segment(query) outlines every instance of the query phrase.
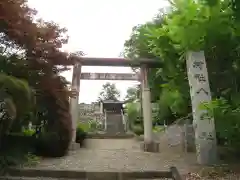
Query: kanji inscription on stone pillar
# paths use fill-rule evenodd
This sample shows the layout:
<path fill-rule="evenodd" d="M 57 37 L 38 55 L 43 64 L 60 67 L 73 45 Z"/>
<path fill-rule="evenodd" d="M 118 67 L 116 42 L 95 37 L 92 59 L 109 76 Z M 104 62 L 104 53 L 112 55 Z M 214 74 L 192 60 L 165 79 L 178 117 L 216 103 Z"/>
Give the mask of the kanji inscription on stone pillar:
<path fill-rule="evenodd" d="M 197 160 L 199 164 L 212 164 L 216 163 L 217 158 L 216 147 L 216 138 L 214 118 L 210 116 L 207 110 L 199 107 L 203 103 L 207 103 L 211 102 L 211 94 L 208 77 L 208 73 L 205 59 L 204 52 L 203 51 L 199 52 L 188 52 L 187 57 L 187 62 L 188 78 L 190 89 L 191 99 L 192 103 L 193 119 L 193 123 L 195 134 L 195 139 L 197 155 Z"/>

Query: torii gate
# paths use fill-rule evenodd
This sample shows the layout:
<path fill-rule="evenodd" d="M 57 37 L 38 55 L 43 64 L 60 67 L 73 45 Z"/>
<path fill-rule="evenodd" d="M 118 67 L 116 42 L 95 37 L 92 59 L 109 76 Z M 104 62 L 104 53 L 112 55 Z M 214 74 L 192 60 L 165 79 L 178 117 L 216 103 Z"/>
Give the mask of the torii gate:
<path fill-rule="evenodd" d="M 190 93 L 192 104 L 193 122 L 195 134 L 195 141 L 197 153 L 197 157 L 198 163 L 203 164 L 211 164 L 215 163 L 217 159 L 216 152 L 216 137 L 214 119 L 208 115 L 207 111 L 199 108 L 199 105 L 204 102 L 207 103 L 211 101 L 211 93 L 209 85 L 208 75 L 204 52 L 200 51 L 201 52 L 187 52 L 187 58 L 186 56 L 187 66 L 188 78 L 190 89 Z M 143 114 L 144 128 L 144 150 L 151 152 L 158 151 L 158 144 L 153 143 L 152 130 L 152 120 L 151 99 L 150 90 L 148 84 L 148 79 L 147 74 L 149 68 L 154 68 L 161 67 L 161 61 L 157 60 L 149 59 L 141 59 L 135 60 L 137 61 L 121 58 L 95 58 L 79 57 L 77 61 L 78 63 L 74 65 L 73 70 L 72 85 L 72 89 L 77 91 L 76 98 L 71 98 L 71 112 L 73 124 L 73 137 L 72 141 L 74 144 L 76 137 L 76 131 L 78 115 L 78 103 L 80 87 L 81 69 L 82 66 L 121 66 L 140 67 L 140 77 L 138 80 L 141 82 Z M 130 77 L 131 81 L 135 77 Z"/>
<path fill-rule="evenodd" d="M 156 60 L 148 59 L 139 59 L 135 61 L 122 58 L 97 58 L 81 57 L 79 59 L 79 63 L 75 64 L 73 68 L 72 85 L 71 89 L 76 91 L 76 97 L 71 99 L 71 112 L 73 125 L 72 130 L 73 128 L 73 133 L 72 144 L 74 144 L 76 137 L 76 130 L 78 118 L 78 102 L 80 90 L 80 79 L 97 80 L 133 80 L 140 81 L 142 89 L 143 116 L 144 126 L 144 145 L 143 147 L 145 151 L 153 152 L 158 151 L 158 144 L 154 143 L 152 136 L 152 119 L 151 98 L 150 91 L 147 80 L 147 73 L 149 68 L 155 68 L 161 66 L 161 62 Z M 133 74 L 125 74 L 103 73 L 81 73 L 82 66 L 110 66 L 133 67 L 140 67 L 140 76 Z"/>

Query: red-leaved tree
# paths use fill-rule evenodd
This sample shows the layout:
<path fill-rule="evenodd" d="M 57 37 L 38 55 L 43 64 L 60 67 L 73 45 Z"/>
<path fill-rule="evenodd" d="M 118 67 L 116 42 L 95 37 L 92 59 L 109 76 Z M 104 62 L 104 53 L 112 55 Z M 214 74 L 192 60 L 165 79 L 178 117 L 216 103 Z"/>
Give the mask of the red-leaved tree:
<path fill-rule="evenodd" d="M 59 154 L 59 156 L 66 152 L 72 137 L 71 118 L 69 111 L 69 98 L 73 93 L 67 89 L 64 79 L 58 74 L 67 69 L 66 66 L 74 64 L 77 60 L 76 56 L 60 51 L 59 49 L 64 44 L 68 42 L 68 37 L 66 34 L 67 30 L 58 26 L 55 22 L 47 22 L 41 19 L 34 20 L 34 16 L 36 15 L 37 11 L 28 7 L 26 0 L 0 0 L 0 32 L 1 38 L 10 43 L 8 44 L 14 44 L 14 47 L 24 52 L 24 58 L 27 62 L 28 67 L 31 71 L 35 71 L 39 73 L 38 78 L 38 83 L 36 83 L 34 88 L 40 91 L 41 95 L 41 98 L 45 99 L 44 103 L 51 104 L 51 110 L 55 110 L 54 115 L 49 123 L 49 130 L 58 134 L 57 145 L 53 144 L 56 148 L 60 148 L 63 150 Z"/>

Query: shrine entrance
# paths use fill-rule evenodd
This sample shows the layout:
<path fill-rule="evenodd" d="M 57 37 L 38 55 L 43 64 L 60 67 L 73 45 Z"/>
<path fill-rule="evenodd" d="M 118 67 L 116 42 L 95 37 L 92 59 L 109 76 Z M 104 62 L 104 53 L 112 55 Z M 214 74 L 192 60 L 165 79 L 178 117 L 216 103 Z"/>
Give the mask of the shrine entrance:
<path fill-rule="evenodd" d="M 76 137 L 76 130 L 78 118 L 78 103 L 80 87 L 80 79 L 93 80 L 135 80 L 141 82 L 141 92 L 144 128 L 144 143 L 143 150 L 153 152 L 158 150 L 158 145 L 154 143 L 152 133 L 152 120 L 151 97 L 150 89 L 148 83 L 148 70 L 151 68 L 157 68 L 161 67 L 161 60 L 145 59 L 132 60 L 121 58 L 98 58 L 76 57 L 77 63 L 74 64 L 73 70 L 72 85 L 71 89 L 76 91 L 76 97 L 71 99 L 71 108 L 73 136 L 72 142 L 74 144 Z M 187 75 L 190 88 L 190 93 L 192 104 L 193 126 L 194 127 L 195 141 L 197 153 L 197 159 L 200 164 L 211 164 L 215 163 L 217 159 L 216 146 L 216 138 L 214 118 L 210 116 L 207 110 L 199 107 L 202 103 L 211 103 L 211 93 L 209 85 L 208 75 L 204 52 L 203 51 L 197 52 L 190 51 L 186 53 Z M 139 74 L 125 74 L 103 73 L 81 73 L 81 66 L 103 66 L 140 67 L 140 71 Z M 105 112 L 111 114 L 109 111 L 109 105 L 105 101 Z M 106 122 L 104 127 L 108 129 Z M 112 108 L 113 103 L 110 105 Z M 111 126 L 109 126 L 110 130 Z"/>
<path fill-rule="evenodd" d="M 160 67 L 161 64 L 159 60 L 145 59 L 139 59 L 135 61 L 122 58 L 98 58 L 80 57 L 78 63 L 74 65 L 73 70 L 72 85 L 71 89 L 76 91 L 76 97 L 71 99 L 71 111 L 73 126 L 73 137 L 72 141 L 74 144 L 76 137 L 76 128 L 77 126 L 79 113 L 78 102 L 80 91 L 80 80 L 123 80 L 138 81 L 141 83 L 142 97 L 143 116 L 144 126 L 144 147 L 143 147 L 145 151 L 158 151 L 158 145 L 155 145 L 152 138 L 152 118 L 151 99 L 150 90 L 148 86 L 147 77 L 149 68 L 153 68 Z M 100 112 L 104 113 L 104 129 L 106 133 L 123 133 L 127 131 L 127 123 L 124 117 L 122 109 L 123 102 L 103 101 L 101 104 Z M 141 71 L 137 74 L 111 73 L 81 73 L 82 66 L 106 66 L 135 67 L 139 67 Z"/>

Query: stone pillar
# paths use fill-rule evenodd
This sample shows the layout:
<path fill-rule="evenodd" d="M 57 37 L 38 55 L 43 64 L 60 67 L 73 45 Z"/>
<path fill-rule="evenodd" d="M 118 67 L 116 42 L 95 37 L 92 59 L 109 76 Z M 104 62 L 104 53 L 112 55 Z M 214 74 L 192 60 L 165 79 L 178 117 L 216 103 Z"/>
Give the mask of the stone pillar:
<path fill-rule="evenodd" d="M 150 89 L 148 83 L 147 75 L 148 73 L 148 69 L 146 66 L 142 66 L 141 68 L 142 82 L 141 81 L 142 89 L 142 103 L 144 128 L 144 142 L 143 147 L 142 147 L 144 151 L 153 152 L 157 152 L 158 150 L 158 144 L 154 143 L 153 139 L 152 124 L 152 117 L 151 98 L 151 94 Z"/>
<path fill-rule="evenodd" d="M 79 108 L 78 103 L 79 99 L 80 85 L 81 67 L 81 65 L 80 64 L 76 64 L 75 66 L 74 64 L 73 70 L 72 81 L 71 90 L 77 91 L 76 92 L 76 96 L 70 100 L 71 115 L 72 119 L 72 144 L 70 148 L 71 149 L 75 149 L 76 133 L 77 124 L 79 119 Z"/>
<path fill-rule="evenodd" d="M 211 102 L 211 93 L 209 85 L 208 74 L 205 59 L 204 52 L 203 51 L 199 52 L 187 52 L 187 61 L 188 77 L 190 88 L 191 99 L 192 103 L 193 119 L 193 125 L 195 133 L 195 142 L 196 146 L 197 160 L 199 164 L 212 164 L 216 163 L 217 157 L 216 139 L 215 126 L 213 116 L 209 115 L 208 111 L 204 109 L 199 107 L 203 103 L 207 103 Z"/>

